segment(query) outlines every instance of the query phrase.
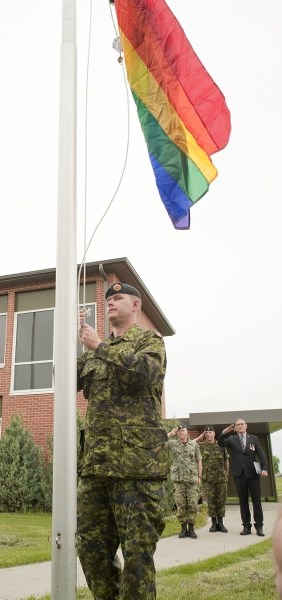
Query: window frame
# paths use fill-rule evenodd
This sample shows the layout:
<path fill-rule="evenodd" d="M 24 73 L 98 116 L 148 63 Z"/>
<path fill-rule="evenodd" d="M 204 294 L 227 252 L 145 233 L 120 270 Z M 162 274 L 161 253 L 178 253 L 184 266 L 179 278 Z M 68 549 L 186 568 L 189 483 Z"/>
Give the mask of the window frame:
<path fill-rule="evenodd" d="M 6 319 L 5 319 L 4 338 L 3 357 L 3 363 L 0 359 L 0 368 L 4 368 L 5 366 L 6 347 L 7 340 L 7 312 L 0 312 L 0 317 L 4 316 Z"/>
<path fill-rule="evenodd" d="M 52 374 L 52 383 L 51 387 L 45 388 L 37 388 L 33 389 L 29 388 L 17 390 L 14 388 L 15 382 L 15 371 L 17 366 L 25 365 L 48 364 L 52 363 L 52 372 L 53 374 L 54 360 L 54 331 L 53 335 L 52 359 L 44 360 L 20 362 L 15 362 L 16 352 L 17 331 L 18 321 L 18 316 L 24 314 L 37 313 L 42 312 L 53 311 L 53 327 L 54 325 L 54 316 L 55 308 L 44 308 L 27 310 L 15 312 L 14 317 L 14 326 L 12 365 L 11 390 L 11 395 L 33 395 L 45 393 L 54 393 L 53 376 Z"/>

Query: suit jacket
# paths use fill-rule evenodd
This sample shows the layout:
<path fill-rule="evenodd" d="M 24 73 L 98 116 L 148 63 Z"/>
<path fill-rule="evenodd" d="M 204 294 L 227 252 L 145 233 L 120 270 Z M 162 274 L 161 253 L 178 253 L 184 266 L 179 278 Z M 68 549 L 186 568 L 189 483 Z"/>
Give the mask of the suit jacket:
<path fill-rule="evenodd" d="M 231 464 L 231 474 L 234 476 L 240 476 L 243 470 L 247 478 L 258 478 L 260 477 L 256 472 L 254 465 L 254 461 L 260 460 L 263 470 L 269 471 L 267 460 L 257 436 L 246 433 L 246 446 L 243 452 L 240 442 L 239 435 L 225 434 L 220 433 L 218 441 L 219 446 L 229 448 L 231 452 L 232 459 Z"/>

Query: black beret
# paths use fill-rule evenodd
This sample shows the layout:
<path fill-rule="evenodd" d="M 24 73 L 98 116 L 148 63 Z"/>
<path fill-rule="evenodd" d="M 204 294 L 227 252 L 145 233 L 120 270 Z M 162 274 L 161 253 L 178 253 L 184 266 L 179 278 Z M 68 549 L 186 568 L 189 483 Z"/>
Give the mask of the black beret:
<path fill-rule="evenodd" d="M 204 431 L 206 432 L 209 431 L 214 431 L 214 427 L 212 426 L 207 426 Z"/>
<path fill-rule="evenodd" d="M 179 424 L 178 429 L 187 429 L 186 425 L 182 424 Z"/>
<path fill-rule="evenodd" d="M 134 287 L 128 284 L 122 283 L 117 282 L 110 286 L 107 291 L 105 297 L 107 299 L 112 296 L 116 294 L 124 294 L 136 296 L 140 298 L 141 298 L 141 295 L 139 291 Z"/>

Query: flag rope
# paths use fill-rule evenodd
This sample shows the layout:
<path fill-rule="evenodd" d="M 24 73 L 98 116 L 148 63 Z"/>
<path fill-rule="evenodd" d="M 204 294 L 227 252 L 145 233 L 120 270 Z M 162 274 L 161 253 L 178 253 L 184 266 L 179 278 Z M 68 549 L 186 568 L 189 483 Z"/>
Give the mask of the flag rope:
<path fill-rule="evenodd" d="M 119 179 L 116 188 L 108 205 L 94 229 L 87 243 L 87 226 L 88 182 L 88 103 L 90 58 L 91 50 L 92 24 L 92 0 L 90 0 L 89 26 L 87 59 L 86 74 L 85 103 L 85 116 L 84 139 L 85 151 L 84 180 L 84 253 L 81 260 L 77 280 L 77 325 L 79 330 L 80 292 L 80 283 L 83 270 L 83 297 L 82 306 L 85 310 L 86 300 L 86 270 L 87 254 L 97 231 L 110 209 L 117 195 L 121 185 L 127 165 L 128 159 L 130 140 L 130 119 L 129 96 L 126 73 L 120 48 L 117 62 L 122 66 L 123 79 L 126 96 L 127 126 L 126 144 L 124 160 Z M 113 10 L 109 1 L 109 8 L 115 34 L 117 39 L 119 35 L 113 16 Z"/>

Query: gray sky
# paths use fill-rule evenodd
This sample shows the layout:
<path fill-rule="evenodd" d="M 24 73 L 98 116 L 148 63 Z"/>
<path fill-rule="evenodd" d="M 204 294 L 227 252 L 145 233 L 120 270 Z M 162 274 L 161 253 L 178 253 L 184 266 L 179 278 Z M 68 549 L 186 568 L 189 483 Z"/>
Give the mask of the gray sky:
<path fill-rule="evenodd" d="M 167 417 L 185 416 L 191 412 L 237 410 L 242 416 L 244 409 L 281 408 L 282 379 L 281 374 L 282 347 L 281 224 L 282 211 L 279 184 L 282 130 L 281 105 L 281 58 L 282 44 L 280 29 L 282 6 L 280 0 L 256 1 L 215 0 L 190 3 L 175 0 L 169 4 L 202 62 L 224 94 L 232 116 L 232 133 L 228 147 L 212 157 L 219 174 L 206 195 L 191 211 L 191 230 L 180 232 L 174 230 L 159 197 L 133 102 L 130 96 L 130 147 L 127 168 L 119 193 L 93 240 L 86 259 L 92 261 L 127 256 L 176 330 L 176 336 L 166 340 L 168 363 L 166 386 Z M 0 147 L 2 216 L 1 223 L 1 275 L 56 266 L 59 73 L 61 34 L 61 3 L 56 0 L 0 0 L 0 68 L 1 76 Z M 93 4 L 92 40 L 89 77 L 87 233 L 88 239 L 115 192 L 123 165 L 127 138 L 127 105 L 122 70 L 112 46 L 115 33 L 106 1 Z M 85 94 L 89 1 L 77 0 L 78 96 L 78 263 L 83 255 L 84 213 L 84 140 Z M 282 462 L 282 432 L 273 436 L 273 449 Z"/>

